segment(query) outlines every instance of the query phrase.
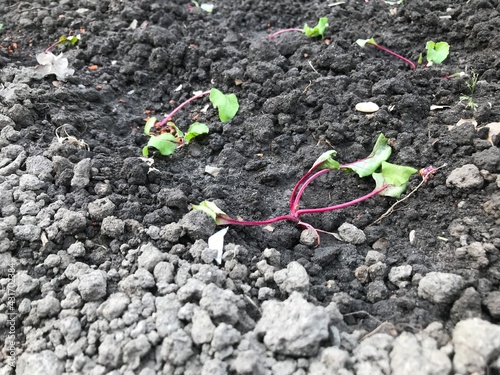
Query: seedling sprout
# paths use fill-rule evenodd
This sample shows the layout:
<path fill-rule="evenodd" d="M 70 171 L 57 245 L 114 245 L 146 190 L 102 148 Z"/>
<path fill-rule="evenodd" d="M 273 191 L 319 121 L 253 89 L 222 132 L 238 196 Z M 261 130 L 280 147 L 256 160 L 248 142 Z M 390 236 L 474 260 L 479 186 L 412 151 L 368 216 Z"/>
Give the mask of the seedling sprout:
<path fill-rule="evenodd" d="M 333 158 L 337 153 L 333 150 L 327 151 L 320 156 L 309 170 L 302 176 L 294 187 L 290 197 L 288 214 L 260 221 L 249 221 L 231 218 L 211 201 L 203 201 L 198 205 L 194 205 L 193 209 L 200 210 L 206 213 L 219 225 L 266 225 L 281 221 L 291 221 L 303 228 L 312 230 L 317 236 L 319 244 L 319 233 L 324 231 L 315 228 L 310 224 L 302 221 L 301 216 L 311 214 L 323 213 L 337 210 L 354 205 L 377 195 L 399 198 L 407 190 L 409 178 L 414 174 L 418 172 L 416 168 L 388 163 L 386 160 L 390 157 L 392 150 L 388 143 L 388 139 L 381 133 L 370 154 L 365 158 L 349 163 L 341 164 Z M 307 186 L 320 176 L 332 170 L 340 170 L 354 172 L 360 177 L 372 176 L 375 182 L 375 188 L 369 193 L 356 199 L 336 205 L 316 208 L 300 208 L 300 200 Z"/>
<path fill-rule="evenodd" d="M 426 44 L 426 56 L 427 62 L 424 67 L 442 63 L 447 57 L 449 53 L 449 44 L 445 42 L 440 42 L 436 43 L 432 41 L 428 41 Z M 405 57 L 385 47 L 378 44 L 373 38 L 368 39 L 359 39 L 355 42 L 361 47 L 364 48 L 367 44 L 372 45 L 377 48 L 403 61 L 409 65 L 413 69 L 411 70 L 416 70 L 416 64 L 412 61 Z M 421 53 L 418 60 L 418 64 L 422 64 L 423 57 Z"/>
<path fill-rule="evenodd" d="M 178 106 L 160 122 L 156 122 L 156 117 L 152 117 L 148 119 L 145 125 L 144 131 L 146 135 L 150 136 L 148 143 L 142 150 L 144 156 L 149 156 L 149 148 L 152 147 L 159 151 L 163 156 L 173 154 L 177 148 L 189 144 L 192 139 L 202 134 L 206 134 L 210 131 L 206 124 L 195 122 L 190 125 L 186 133 L 183 133 L 170 119 L 185 106 L 193 101 L 208 95 L 214 107 L 218 109 L 218 114 L 221 122 L 226 122 L 231 120 L 236 114 L 239 108 L 238 100 L 234 94 L 224 94 L 216 88 L 212 88 L 211 90 L 198 93 Z"/>
<path fill-rule="evenodd" d="M 460 97 L 460 103 L 464 103 L 465 101 L 465 107 L 473 110 L 476 111 L 478 107 L 478 105 L 474 100 L 474 95 L 478 78 L 478 74 L 474 72 L 472 74 L 471 72 L 470 82 L 466 82 L 466 84 L 469 90 L 469 95 L 463 94 Z"/>
<path fill-rule="evenodd" d="M 303 28 L 291 28 L 279 30 L 269 35 L 269 40 L 281 34 L 291 32 L 302 32 L 307 36 L 311 38 L 321 36 L 321 38 L 324 38 L 324 33 L 328 25 L 328 17 L 322 17 L 314 27 L 309 27 L 307 23 L 305 24 Z"/>
<path fill-rule="evenodd" d="M 68 36 L 64 36 L 64 35 L 59 38 L 59 40 L 49 46 L 44 52 L 44 53 L 48 54 L 55 46 L 60 45 L 69 45 L 73 46 L 81 39 L 80 35 Z"/>

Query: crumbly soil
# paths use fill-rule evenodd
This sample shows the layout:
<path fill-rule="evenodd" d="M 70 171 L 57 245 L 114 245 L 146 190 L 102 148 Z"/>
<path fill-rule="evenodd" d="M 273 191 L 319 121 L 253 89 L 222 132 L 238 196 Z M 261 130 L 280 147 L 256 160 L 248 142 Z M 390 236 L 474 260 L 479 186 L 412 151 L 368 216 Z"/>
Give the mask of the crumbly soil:
<path fill-rule="evenodd" d="M 275 248 L 281 256 L 276 271 L 297 260 L 307 271 L 310 286 L 305 296 L 312 305 L 327 306 L 333 301 L 345 318 L 341 330 L 370 332 L 385 322 L 392 324 L 394 336 L 405 330 L 416 332 L 437 321 L 450 333 L 459 321 L 474 316 L 498 324 L 498 319 L 483 302 L 500 284 L 499 180 L 498 137 L 489 137 L 485 125 L 499 121 L 499 3 L 495 0 L 465 2 L 412 0 L 392 6 L 380 1 L 310 2 L 217 0 L 212 14 L 188 6 L 190 2 L 149 0 L 5 1 L 0 4 L 1 24 L 0 75 L 0 112 L 14 121 L 2 120 L 4 129 L 10 124 L 18 133 L 1 147 L 22 146 L 28 158 L 41 155 L 57 165 L 36 192 L 36 200 L 85 214 L 86 226 L 75 234 L 64 230 L 47 237 L 44 226 L 35 220 L 42 230 L 39 239 L 25 240 L 8 228 L 3 232 L 9 241 L 2 255 L 10 254 L 17 269 L 39 280 L 39 288 L 15 301 L 42 299 L 50 289 L 62 302 L 66 285 L 64 266 L 48 267 L 43 264 L 49 255 L 65 253 L 74 242 L 84 242 L 85 256 L 69 258 L 116 276 L 108 278 L 106 297 L 119 290 L 119 281 L 137 270 L 137 257 L 126 253 L 147 243 L 189 264 L 204 263 L 189 250 L 197 239 L 206 241 L 215 228 L 202 224 L 198 231 L 184 232 L 177 241 L 169 241 L 157 234 L 170 223 L 181 223 L 193 204 L 210 199 L 232 217 L 262 220 L 287 213 L 289 196 L 295 183 L 322 153 L 333 148 L 340 162 L 349 162 L 367 156 L 380 132 L 389 137 L 393 150 L 390 161 L 419 169 L 430 165 L 443 168 L 388 216 L 373 224 L 396 200 L 379 196 L 346 209 L 305 217 L 315 227 L 334 234 L 343 223 L 350 223 L 365 232 L 366 242 L 350 245 L 329 234 L 322 234 L 318 248 L 300 243 L 301 229 L 289 222 L 274 223 L 273 228 L 230 226 L 224 243 L 241 246 L 236 260 L 247 268 L 244 278 L 232 284 L 232 290 L 246 301 L 250 318 L 259 321 L 259 289 L 265 286 L 276 291 L 270 299 L 285 300 L 288 296 L 272 278 L 256 283 L 260 275 L 256 267 L 265 249 Z M 149 161 L 140 157 L 148 138 L 143 131 L 147 116 L 163 117 L 195 92 L 212 88 L 237 95 L 241 108 L 232 121 L 222 124 L 206 97 L 189 104 L 173 120 L 184 131 L 194 119 L 208 124 L 210 131 L 168 157 L 155 154 Z M 343 172 L 331 172 L 315 181 L 305 192 L 302 207 L 321 207 L 352 200 L 373 190 L 374 181 Z M 462 292 L 471 286 L 480 298 L 479 306 L 463 303 L 452 310 L 462 291 L 447 303 L 436 303 L 418 295 L 419 280 L 433 270 L 463 276 Z M 37 80 L 28 73 L 38 65 L 34 56 L 63 35 L 81 34 L 76 46 L 55 47 L 54 53 L 63 52 L 76 72 L 64 82 L 56 81 L 54 74 Z M 361 49 L 354 41 L 369 37 L 416 62 L 428 40 L 449 42 L 452 51 L 443 64 L 412 70 L 407 64 L 370 46 Z M 116 205 L 111 215 L 124 222 L 124 231 L 101 230 L 102 218 L 95 220 L 88 213 L 89 203 L 106 197 Z M 37 351 L 27 339 L 27 333 L 58 317 L 43 317 L 34 322 L 26 313 L 17 315 L 17 351 Z M 314 24 L 321 15 L 330 19 L 324 39 L 311 39 L 296 31 L 268 40 L 268 34 L 279 29 Z M 451 172 L 467 164 L 477 165 L 483 182 L 469 186 L 446 184 Z M 91 179 L 82 186 L 71 185 L 75 164 L 89 158 Z M 22 208 L 22 194 L 13 194 L 14 209 L 2 211 L 2 220 L 15 215 L 18 225 L 31 220 Z M 382 254 L 380 269 L 363 278 L 362 270 L 371 249 Z M 388 280 L 392 268 L 405 265 L 413 267 L 402 288 Z M 473 97 L 478 109 L 467 108 L 460 96 L 471 94 L 468 84 L 476 73 L 478 78 Z M 371 115 L 356 111 L 355 104 L 369 101 L 377 103 L 381 108 Z M 481 254 L 456 251 L 477 242 L 486 250 Z M 9 174 L 21 176 L 27 172 L 24 163 Z M 221 168 L 217 177 L 204 172 L 207 166 Z M 411 180 L 409 191 L 422 181 L 417 174 Z M 4 167 L 16 157 L 3 152 Z M 468 73 L 465 77 L 442 78 L 457 72 Z M 44 349 L 56 350 L 46 337 Z M 13 181 L 8 174 L 0 177 L 0 182 Z M 82 320 L 82 336 L 90 326 Z M 6 294 L 0 307 L 6 313 Z M 154 361 L 154 344 L 148 358 Z"/>

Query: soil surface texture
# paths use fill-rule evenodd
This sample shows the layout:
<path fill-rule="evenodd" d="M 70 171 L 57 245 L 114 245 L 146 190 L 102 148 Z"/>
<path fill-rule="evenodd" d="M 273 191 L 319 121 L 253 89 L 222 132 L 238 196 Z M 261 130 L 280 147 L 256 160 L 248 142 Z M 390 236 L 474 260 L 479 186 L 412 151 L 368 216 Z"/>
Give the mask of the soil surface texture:
<path fill-rule="evenodd" d="M 500 4 L 499 0 L 313 1 L 214 0 L 212 13 L 188 1 L 140 0 L 1 0 L 0 5 L 0 237 L 0 375 L 23 374 L 258 375 L 353 374 L 500 374 L 500 155 L 498 130 L 500 119 Z M 208 199 L 233 218 L 264 220 L 288 213 L 291 190 L 321 154 L 334 148 L 338 162 L 348 163 L 367 156 L 381 132 L 388 138 L 393 151 L 388 162 L 420 168 L 441 167 L 425 184 L 419 174 L 412 176 L 403 199 L 385 216 L 397 199 L 378 195 L 353 206 L 326 213 L 304 215 L 303 220 L 321 231 L 319 246 L 313 233 L 288 220 L 264 226 L 229 226 L 221 255 L 208 239 L 221 228 L 208 215 L 191 207 Z M 232 120 L 222 123 L 206 95 L 190 103 L 172 117 L 177 127 L 185 132 L 194 120 L 208 125 L 209 131 L 165 157 L 151 148 L 149 158 L 141 156 L 148 139 L 143 127 L 150 116 L 160 120 L 195 93 L 213 88 L 237 95 L 240 110 Z M 304 192 L 301 208 L 325 207 L 353 200 L 374 190 L 374 179 L 334 170 L 317 178 Z M 443 64 L 425 65 L 425 46 L 430 41 L 450 43 L 450 54 Z M 269 39 L 270 34 L 281 29 L 315 25 L 321 16 L 329 19 L 324 39 L 293 31 Z M 423 52 L 424 60 L 414 71 L 409 64 L 368 44 L 362 49 L 355 40 L 370 38 L 415 62 Z M 81 35 L 77 43 L 56 45 L 48 55 L 42 52 L 62 36 Z M 377 103 L 379 110 L 368 114 L 355 109 L 362 102 Z M 37 63 L 37 55 L 54 61 Z"/>

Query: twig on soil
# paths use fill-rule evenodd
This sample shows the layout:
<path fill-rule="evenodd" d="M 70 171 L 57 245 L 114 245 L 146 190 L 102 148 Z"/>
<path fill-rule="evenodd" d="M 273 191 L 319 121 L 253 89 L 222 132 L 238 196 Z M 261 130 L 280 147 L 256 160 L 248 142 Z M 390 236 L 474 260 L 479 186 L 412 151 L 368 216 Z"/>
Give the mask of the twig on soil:
<path fill-rule="evenodd" d="M 441 166 L 437 168 L 431 166 L 420 170 L 419 173 L 422 177 L 422 181 L 407 195 L 403 198 L 395 202 L 386 212 L 373 222 L 369 226 L 375 225 L 391 214 L 397 206 L 414 194 L 421 186 L 428 182 L 429 179 L 440 169 L 447 166 L 446 163 Z"/>
<path fill-rule="evenodd" d="M 309 66 L 310 65 L 314 72 L 316 72 L 318 75 L 319 73 L 314 67 L 311 62 L 312 61 L 308 61 Z"/>

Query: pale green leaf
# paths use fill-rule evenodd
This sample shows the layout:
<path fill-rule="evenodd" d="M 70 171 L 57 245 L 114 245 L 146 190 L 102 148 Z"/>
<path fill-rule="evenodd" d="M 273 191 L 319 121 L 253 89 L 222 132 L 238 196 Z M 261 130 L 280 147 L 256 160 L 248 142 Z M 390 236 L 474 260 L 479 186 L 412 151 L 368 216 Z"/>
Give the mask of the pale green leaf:
<path fill-rule="evenodd" d="M 322 169 L 338 169 L 340 165 L 340 163 L 333 159 L 332 156 L 336 156 L 336 151 L 334 150 L 331 150 L 324 152 L 315 162 L 310 170 L 310 171 Z"/>
<path fill-rule="evenodd" d="M 408 186 L 409 178 L 419 171 L 415 168 L 393 164 L 383 161 L 381 167 L 381 171 L 377 173 L 373 173 L 372 175 L 376 183 L 376 189 L 378 189 L 387 186 L 379 195 L 388 196 L 396 198 L 399 198 L 401 194 L 405 192 Z"/>
<path fill-rule="evenodd" d="M 435 43 L 432 41 L 428 41 L 426 44 L 427 56 L 427 60 L 435 64 L 439 64 L 443 62 L 447 58 L 449 54 L 449 44 L 446 42 L 441 42 Z"/>
<path fill-rule="evenodd" d="M 156 117 L 150 117 L 146 123 L 145 126 L 144 131 L 146 135 L 150 135 L 150 131 L 152 127 L 153 127 L 156 122 Z"/>
<path fill-rule="evenodd" d="M 324 17 L 320 18 L 317 24 L 313 27 L 312 28 L 305 24 L 303 30 L 304 34 L 309 37 L 315 37 L 320 36 L 324 39 L 324 33 L 328 25 L 328 19 L 327 17 Z"/>
<path fill-rule="evenodd" d="M 356 42 L 360 47 L 364 48 L 366 44 L 368 44 L 377 45 L 377 44 L 374 39 L 375 38 L 372 38 L 368 39 L 360 39 L 356 40 Z"/>
<path fill-rule="evenodd" d="M 190 140 L 195 137 L 202 134 L 206 134 L 210 131 L 207 125 L 202 123 L 196 122 L 192 124 L 191 124 L 187 132 L 184 137 L 185 143 L 185 144 L 189 144 Z"/>
<path fill-rule="evenodd" d="M 226 122 L 231 120 L 237 113 L 239 108 L 239 104 L 235 94 L 224 94 L 219 90 L 215 88 L 210 89 L 210 94 L 209 98 L 212 103 L 214 107 L 218 109 L 219 117 L 222 122 Z"/>
<path fill-rule="evenodd" d="M 374 146 L 372 151 L 368 157 L 359 160 L 352 163 L 344 164 L 342 169 L 349 169 L 354 171 L 361 177 L 369 176 L 378 169 L 382 162 L 386 160 L 390 157 L 392 150 L 388 143 L 388 139 L 382 134 L 380 134 Z"/>

